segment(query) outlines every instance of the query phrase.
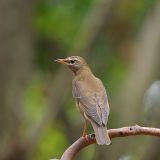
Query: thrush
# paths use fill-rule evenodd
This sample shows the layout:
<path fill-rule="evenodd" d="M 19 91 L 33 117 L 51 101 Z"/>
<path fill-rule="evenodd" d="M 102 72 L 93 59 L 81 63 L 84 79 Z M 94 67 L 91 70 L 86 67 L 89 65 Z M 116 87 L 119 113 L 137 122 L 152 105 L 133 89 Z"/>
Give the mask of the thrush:
<path fill-rule="evenodd" d="M 78 110 L 80 112 L 84 119 L 84 123 L 83 136 L 85 137 L 87 134 L 87 122 L 89 121 L 92 125 L 95 135 L 97 144 L 102 145 L 108 145 L 112 142 L 111 141 L 108 135 L 107 129 L 106 127 L 110 110 L 109 107 L 108 100 L 105 88 L 101 80 L 96 77 L 95 77 L 90 68 L 86 62 L 82 57 L 78 56 L 73 56 L 63 59 L 59 59 L 55 60 L 55 61 L 67 66 L 74 73 L 74 77 L 72 81 L 72 92 L 74 99 L 75 99 Z"/>

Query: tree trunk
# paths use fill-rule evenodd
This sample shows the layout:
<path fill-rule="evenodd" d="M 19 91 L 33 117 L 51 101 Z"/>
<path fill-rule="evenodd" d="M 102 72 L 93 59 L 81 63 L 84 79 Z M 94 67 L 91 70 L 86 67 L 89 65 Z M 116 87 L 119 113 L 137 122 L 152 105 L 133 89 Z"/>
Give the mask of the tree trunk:
<path fill-rule="evenodd" d="M 1 141 L 0 150 L 0 159 L 10 160 L 15 159 L 21 159 L 21 160 L 25 159 L 25 154 L 21 151 L 25 149 L 22 146 L 22 140 L 19 134 L 19 128 L 21 124 L 21 120 L 23 117 L 23 92 L 25 88 L 26 82 L 29 80 L 32 67 L 33 46 L 34 38 L 32 31 L 31 23 L 32 19 L 32 10 L 34 6 L 33 0 L 28 1 L 14 0 L 0 0 L 0 20 L 1 18 L 0 27 L 0 85 L 0 114 L 1 112 L 0 121 L 0 143 Z M 7 140 L 9 142 L 9 146 L 5 145 Z"/>

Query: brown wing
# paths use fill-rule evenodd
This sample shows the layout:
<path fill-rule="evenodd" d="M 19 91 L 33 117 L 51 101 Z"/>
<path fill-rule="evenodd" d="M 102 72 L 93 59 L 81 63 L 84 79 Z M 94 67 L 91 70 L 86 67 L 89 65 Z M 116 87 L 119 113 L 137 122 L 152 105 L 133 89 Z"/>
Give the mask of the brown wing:
<path fill-rule="evenodd" d="M 102 84 L 101 81 L 97 81 L 101 84 L 98 85 L 102 85 L 102 87 L 101 91 L 97 91 L 99 92 L 93 90 L 92 92 L 88 92 L 86 85 L 85 86 L 84 82 L 77 82 L 73 81 L 73 86 L 72 93 L 73 91 L 73 96 L 77 101 L 81 105 L 84 112 L 87 116 L 90 119 L 96 123 L 96 124 L 101 125 L 106 125 L 107 123 L 109 112 L 109 108 L 108 101 L 105 89 Z"/>
<path fill-rule="evenodd" d="M 103 124 L 105 124 L 106 126 L 107 123 L 110 110 L 108 102 L 108 100 L 107 96 L 106 91 L 103 91 L 101 94 L 101 98 L 99 98 L 99 105 L 101 109 L 102 115 L 102 120 Z"/>

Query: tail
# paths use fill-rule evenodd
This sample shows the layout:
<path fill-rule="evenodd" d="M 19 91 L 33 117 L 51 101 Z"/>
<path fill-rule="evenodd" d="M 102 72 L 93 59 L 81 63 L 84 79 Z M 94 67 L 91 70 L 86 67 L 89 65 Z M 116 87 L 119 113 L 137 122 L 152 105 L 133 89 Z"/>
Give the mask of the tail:
<path fill-rule="evenodd" d="M 96 139 L 97 144 L 100 145 L 110 145 L 111 143 L 111 141 L 108 135 L 108 134 L 107 130 L 105 126 L 99 126 L 97 125 L 93 122 L 91 122 L 93 128 L 95 133 Z"/>

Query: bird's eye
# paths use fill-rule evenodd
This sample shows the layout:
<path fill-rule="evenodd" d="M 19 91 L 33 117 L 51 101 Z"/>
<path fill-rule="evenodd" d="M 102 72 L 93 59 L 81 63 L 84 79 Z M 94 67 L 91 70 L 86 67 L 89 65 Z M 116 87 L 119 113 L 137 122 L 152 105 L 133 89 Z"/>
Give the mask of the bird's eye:
<path fill-rule="evenodd" d="M 75 60 L 70 60 L 70 63 L 73 64 L 75 63 Z"/>

